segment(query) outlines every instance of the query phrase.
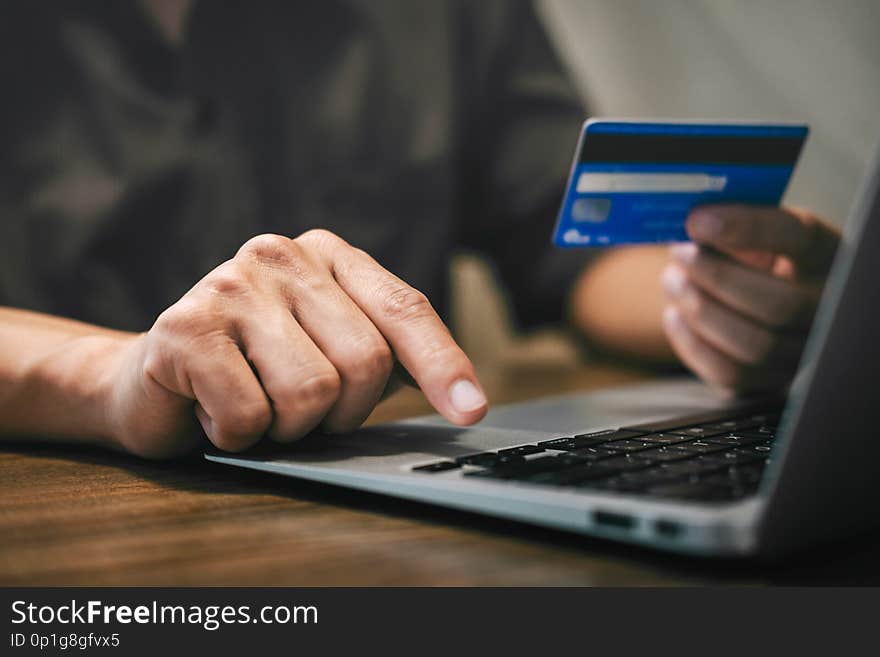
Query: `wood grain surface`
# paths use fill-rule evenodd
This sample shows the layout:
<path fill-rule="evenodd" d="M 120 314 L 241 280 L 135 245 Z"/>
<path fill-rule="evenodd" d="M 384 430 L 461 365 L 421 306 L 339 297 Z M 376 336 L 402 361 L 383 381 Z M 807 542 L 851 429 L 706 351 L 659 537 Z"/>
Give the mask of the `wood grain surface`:
<path fill-rule="evenodd" d="M 5 441 L 0 444 L 0 585 L 308 585 L 626 585 L 733 584 L 855 584 L 880 582 L 880 533 L 806 553 L 776 565 L 681 558 L 507 521 L 204 462 L 198 455 L 184 461 L 156 463 L 91 449 Z M 644 379 L 645 373 L 609 365 L 595 364 L 567 370 L 532 368 L 483 376 L 492 402 L 506 402 L 566 391 L 594 389 Z M 420 394 L 410 389 L 383 403 L 369 420 L 375 422 L 430 412 Z"/>

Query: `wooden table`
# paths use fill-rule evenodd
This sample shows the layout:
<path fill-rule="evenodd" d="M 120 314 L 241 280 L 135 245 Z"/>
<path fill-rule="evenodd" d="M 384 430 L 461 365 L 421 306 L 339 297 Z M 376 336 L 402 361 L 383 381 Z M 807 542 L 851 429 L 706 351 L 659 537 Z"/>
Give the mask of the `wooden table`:
<path fill-rule="evenodd" d="M 722 583 L 855 584 L 880 582 L 880 533 L 806 553 L 774 566 L 681 558 L 496 519 L 208 463 L 196 456 L 183 462 L 154 463 L 91 449 L 0 442 L 0 585 L 656 585 Z M 646 373 L 609 365 L 595 364 L 572 370 L 531 368 L 483 378 L 495 404 L 572 390 L 592 389 L 643 379 Z M 369 421 L 374 422 L 430 412 L 416 391 L 406 391 L 380 406 Z"/>

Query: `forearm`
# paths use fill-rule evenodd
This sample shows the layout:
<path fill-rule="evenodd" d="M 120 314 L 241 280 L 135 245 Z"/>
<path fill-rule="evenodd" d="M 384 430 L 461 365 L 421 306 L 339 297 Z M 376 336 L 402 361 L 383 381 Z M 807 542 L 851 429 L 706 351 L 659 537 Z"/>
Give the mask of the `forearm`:
<path fill-rule="evenodd" d="M 665 299 L 661 283 L 661 272 L 669 260 L 667 248 L 649 246 L 608 250 L 584 272 L 574 286 L 569 309 L 572 322 L 592 344 L 613 353 L 657 363 L 668 363 L 674 361 L 674 355 L 665 336 L 662 325 L 662 313 Z"/>
<path fill-rule="evenodd" d="M 33 437 L 104 444 L 112 444 L 112 430 L 105 411 L 112 388 L 109 382 L 114 358 L 119 353 L 118 342 L 131 339 L 132 335 L 70 320 L 32 312 L 0 307 L 0 436 L 24 438 Z"/>

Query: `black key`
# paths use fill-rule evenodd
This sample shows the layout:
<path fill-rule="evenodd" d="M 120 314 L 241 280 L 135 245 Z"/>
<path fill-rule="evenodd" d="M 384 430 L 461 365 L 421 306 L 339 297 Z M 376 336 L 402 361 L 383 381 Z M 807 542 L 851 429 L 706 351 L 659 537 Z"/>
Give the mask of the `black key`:
<path fill-rule="evenodd" d="M 651 467 L 651 463 L 647 461 L 634 458 L 630 456 L 618 456 L 618 457 L 601 461 L 596 464 L 612 470 L 616 473 L 621 473 L 644 469 Z"/>
<path fill-rule="evenodd" d="M 709 454 L 715 452 L 722 451 L 729 448 L 724 446 L 702 441 L 690 441 L 692 442 L 683 443 L 676 445 L 669 446 L 669 450 L 683 451 L 692 454 Z"/>
<path fill-rule="evenodd" d="M 576 484 L 580 482 L 594 480 L 612 476 L 616 473 L 616 470 L 606 467 L 603 463 L 586 463 L 561 470 L 553 471 L 548 471 L 530 476 L 525 481 L 543 484 L 565 486 Z"/>
<path fill-rule="evenodd" d="M 585 457 L 574 453 L 566 453 L 554 457 L 561 463 L 570 466 L 583 464 L 591 461 L 591 459 Z"/>
<path fill-rule="evenodd" d="M 760 423 L 749 418 L 743 418 L 739 419 L 734 419 L 711 424 L 703 425 L 703 427 L 711 431 L 714 431 L 728 433 L 736 433 L 736 432 L 752 428 L 760 425 Z"/>
<path fill-rule="evenodd" d="M 516 456 L 523 456 L 537 453 L 544 452 L 544 448 L 536 445 L 524 445 L 520 446 L 509 448 L 499 450 L 498 454 Z"/>
<path fill-rule="evenodd" d="M 682 477 L 681 475 L 671 472 L 666 469 L 658 467 L 654 467 L 649 469 L 624 474 L 619 477 L 634 486 L 639 486 L 643 488 L 659 485 L 663 483 L 669 483 Z"/>
<path fill-rule="evenodd" d="M 659 447 L 652 449 L 638 452 L 633 454 L 633 458 L 644 460 L 649 460 L 657 463 L 678 461 L 693 458 L 693 454 L 679 450 L 673 450 L 666 447 Z"/>
<path fill-rule="evenodd" d="M 561 437 L 555 439 L 539 442 L 538 446 L 548 449 L 563 450 L 567 451 L 573 448 L 574 437 Z"/>
<path fill-rule="evenodd" d="M 617 456 L 621 453 L 613 450 L 612 450 L 605 446 L 597 446 L 573 450 L 570 454 L 576 455 L 586 460 L 593 461 L 610 458 Z"/>
<path fill-rule="evenodd" d="M 728 467 L 726 465 L 703 461 L 700 459 L 691 459 L 686 461 L 662 464 L 658 467 L 670 477 L 686 477 L 702 475 Z"/>
<path fill-rule="evenodd" d="M 523 459 L 517 462 L 504 464 L 487 470 L 470 473 L 464 473 L 468 476 L 478 476 L 501 479 L 524 479 L 535 474 L 573 467 L 571 461 L 557 457 L 549 456 L 528 460 Z"/>
<path fill-rule="evenodd" d="M 552 456 L 547 456 L 536 459 L 524 460 L 521 465 L 511 466 L 504 466 L 500 469 L 511 476 L 505 478 L 527 478 L 534 474 L 551 471 L 561 470 L 588 463 L 587 459 L 571 453 Z"/>
<path fill-rule="evenodd" d="M 459 457 L 455 460 L 461 465 L 471 465 L 490 468 L 503 464 L 518 463 L 524 460 L 520 455 L 508 455 L 492 452 L 483 452 Z"/>
<path fill-rule="evenodd" d="M 704 425 L 729 419 L 730 412 L 720 411 L 714 411 L 686 417 L 671 418 L 667 420 L 661 420 L 622 427 L 623 430 L 644 431 L 654 433 L 667 432 L 673 429 L 677 429 L 699 425 Z"/>
<path fill-rule="evenodd" d="M 749 467 L 758 468 L 761 472 L 765 465 L 769 460 L 765 455 L 759 454 L 753 454 L 743 450 L 737 449 L 712 454 L 699 456 L 695 461 L 704 464 L 708 468 L 715 465 L 717 470 L 725 470 L 731 468 L 738 468 Z"/>
<path fill-rule="evenodd" d="M 771 441 L 764 440 L 764 441 L 744 446 L 740 449 L 743 451 L 759 455 L 765 457 L 769 456 L 773 449 Z"/>
<path fill-rule="evenodd" d="M 584 448 L 635 437 L 643 434 L 644 432 L 620 430 L 607 430 L 603 431 L 575 435 L 572 442 L 574 448 Z"/>
<path fill-rule="evenodd" d="M 651 443 L 668 445 L 686 442 L 693 440 L 695 438 L 673 433 L 658 433 L 654 434 L 650 434 L 639 437 L 638 440 Z"/>
<path fill-rule="evenodd" d="M 450 461 L 442 461 L 412 468 L 414 471 L 418 471 L 431 473 L 444 471 L 458 468 L 460 464 Z"/>
<path fill-rule="evenodd" d="M 736 448 L 717 455 L 719 461 L 722 457 L 724 461 L 729 464 L 743 465 L 751 463 L 762 462 L 767 458 L 767 453 L 759 453 L 741 448 Z"/>
<path fill-rule="evenodd" d="M 721 435 L 707 438 L 705 442 L 718 445 L 733 446 L 746 446 L 762 442 L 766 439 L 762 438 L 749 437 L 737 434 L 732 434 L 728 435 Z"/>
<path fill-rule="evenodd" d="M 456 462 L 462 465 L 470 465 L 490 467 L 496 463 L 498 458 L 497 454 L 493 452 L 485 452 L 466 455 L 456 458 Z"/>
<path fill-rule="evenodd" d="M 753 406 L 751 411 L 746 409 L 710 411 L 689 416 L 672 418 L 657 421 L 625 426 L 621 429 L 629 430 L 655 432 L 667 432 L 673 429 L 679 429 L 687 427 L 706 426 L 733 420 L 747 420 L 759 424 L 773 425 L 778 424 L 780 414 L 775 411 L 760 412 L 760 408 L 766 408 L 770 406 L 762 404 Z"/>
<path fill-rule="evenodd" d="M 764 426 L 760 426 L 752 429 L 736 433 L 744 437 L 763 439 L 761 440 L 771 440 L 775 438 L 775 428 L 772 428 Z"/>
<path fill-rule="evenodd" d="M 703 438 L 723 433 L 723 430 L 714 429 L 710 429 L 705 426 L 697 426 L 693 427 L 688 427 L 677 429 L 672 429 L 669 433 L 696 438 Z"/>
<path fill-rule="evenodd" d="M 630 453 L 652 448 L 654 444 L 642 442 L 637 439 L 624 439 L 622 440 L 618 440 L 603 446 L 605 449 L 618 452 Z"/>

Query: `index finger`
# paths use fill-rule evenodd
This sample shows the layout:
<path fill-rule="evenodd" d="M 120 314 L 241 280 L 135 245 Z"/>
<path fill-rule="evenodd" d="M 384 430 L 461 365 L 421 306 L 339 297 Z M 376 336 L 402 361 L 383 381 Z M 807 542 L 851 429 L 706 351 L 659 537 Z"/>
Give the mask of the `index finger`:
<path fill-rule="evenodd" d="M 829 268 L 838 244 L 838 236 L 836 230 L 812 213 L 798 208 L 785 208 L 733 204 L 699 206 L 692 211 L 687 220 L 686 227 L 689 236 L 696 242 L 726 251 L 737 249 L 768 252 L 788 256 L 797 264 L 813 271 L 823 271 Z"/>
<path fill-rule="evenodd" d="M 472 363 L 455 341 L 447 328 L 424 295 L 384 268 L 365 252 L 354 248 L 340 238 L 328 233 L 320 237 L 325 243 L 318 250 L 330 268 L 339 285 L 361 309 L 385 337 L 399 361 L 412 376 L 433 407 L 447 419 L 457 424 L 473 424 L 485 415 L 488 404 Z"/>

